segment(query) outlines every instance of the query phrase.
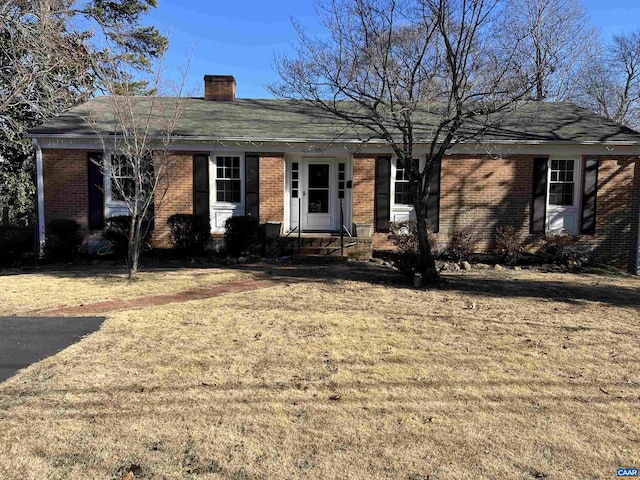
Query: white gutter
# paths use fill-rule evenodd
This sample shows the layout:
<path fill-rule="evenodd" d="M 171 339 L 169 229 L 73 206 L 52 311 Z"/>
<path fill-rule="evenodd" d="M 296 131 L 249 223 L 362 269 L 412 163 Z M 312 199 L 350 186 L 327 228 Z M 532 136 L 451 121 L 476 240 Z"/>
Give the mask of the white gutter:
<path fill-rule="evenodd" d="M 175 143 L 182 141 L 215 142 L 276 143 L 274 144 L 289 143 L 293 144 L 306 143 L 349 144 L 360 144 L 365 145 L 370 144 L 386 146 L 390 143 L 385 140 L 379 139 L 362 140 L 355 138 L 342 138 L 338 137 L 334 139 L 320 138 L 289 138 L 283 137 L 279 138 L 257 137 L 222 137 L 200 136 L 177 136 L 173 137 Z M 640 141 L 599 141 L 595 140 L 589 141 L 545 140 L 535 140 L 481 139 L 477 141 L 470 141 L 454 142 L 451 146 L 462 145 L 472 146 L 477 145 L 483 146 L 488 144 L 493 145 L 574 145 L 587 146 L 591 145 L 602 146 L 640 146 Z M 93 140 L 97 138 L 96 134 L 36 134 L 31 138 L 53 139 L 58 138 L 62 139 Z M 415 141 L 414 145 L 430 145 L 430 141 Z M 109 135 L 110 138 L 119 138 L 114 135 Z"/>
<path fill-rule="evenodd" d="M 36 151 L 36 179 L 37 201 L 38 223 L 38 254 L 40 258 L 44 255 L 45 233 L 44 191 L 43 172 L 43 160 L 42 149 L 38 144 L 37 139 L 33 138 L 32 140 Z"/>

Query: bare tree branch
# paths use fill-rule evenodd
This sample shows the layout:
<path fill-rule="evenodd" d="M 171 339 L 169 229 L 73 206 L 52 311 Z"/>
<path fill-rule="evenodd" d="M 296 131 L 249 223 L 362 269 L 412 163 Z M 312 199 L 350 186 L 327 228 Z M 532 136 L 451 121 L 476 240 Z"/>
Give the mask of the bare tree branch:
<path fill-rule="evenodd" d="M 507 50 L 514 47 L 518 58 L 517 66 L 519 75 L 526 77 L 535 76 L 535 100 L 572 101 L 576 94 L 580 78 L 586 73 L 592 58 L 600 56 L 601 48 L 599 34 L 590 21 L 580 0 L 505 0 L 500 17 L 500 34 L 499 39 Z"/>
<path fill-rule="evenodd" d="M 588 71 L 581 80 L 579 102 L 586 107 L 616 122 L 634 129 L 640 129 L 640 30 L 615 36 L 605 55 L 597 58 L 592 63 Z"/>
<path fill-rule="evenodd" d="M 174 178 L 175 166 L 172 154 L 172 148 L 176 140 L 176 128 L 183 111 L 183 96 L 188 66 L 183 69 L 181 82 L 174 86 L 171 96 L 149 95 L 145 96 L 125 95 L 119 93 L 126 89 L 131 76 L 125 72 L 121 77 L 114 78 L 106 85 L 119 94 L 113 94 L 105 98 L 108 104 L 107 111 L 92 111 L 86 119 L 93 127 L 105 154 L 98 165 L 105 177 L 110 178 L 112 198 L 117 198 L 127 210 L 131 220 L 128 239 L 127 265 L 130 277 L 135 276 L 139 268 L 140 258 L 145 249 L 150 226 L 149 222 L 162 207 L 167 192 Z M 158 64 L 151 84 L 155 93 L 163 90 L 162 63 Z M 105 117 L 110 118 L 110 129 L 105 129 Z M 137 91 L 135 85 L 131 89 Z"/>
<path fill-rule="evenodd" d="M 318 9 L 320 20 L 329 32 L 329 39 L 312 39 L 295 23 L 300 39 L 295 56 L 277 58 L 276 65 L 282 81 L 269 89 L 279 97 L 306 101 L 344 121 L 364 141 L 375 139 L 386 141 L 408 174 L 418 223 L 422 264 L 418 267 L 426 281 L 439 279 L 429 246 L 424 224 L 431 175 L 449 148 L 457 142 L 479 138 L 505 112 L 530 95 L 534 76 L 513 76 L 518 58 L 513 53 L 513 44 L 507 49 L 497 41 L 496 18 L 498 0 L 323 0 Z M 416 143 L 429 144 L 429 154 L 424 168 L 414 156 L 413 151 Z"/>

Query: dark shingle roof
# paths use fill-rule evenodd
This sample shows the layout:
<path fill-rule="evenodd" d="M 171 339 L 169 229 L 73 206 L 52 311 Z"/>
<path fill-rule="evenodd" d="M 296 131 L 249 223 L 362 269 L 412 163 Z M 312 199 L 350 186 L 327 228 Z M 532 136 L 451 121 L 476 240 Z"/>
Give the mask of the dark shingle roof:
<path fill-rule="evenodd" d="M 358 140 L 363 137 L 343 122 L 307 103 L 268 99 L 240 99 L 224 102 L 205 101 L 201 98 L 180 98 L 182 111 L 175 133 L 179 137 L 205 140 L 302 141 L 341 141 Z M 532 102 L 504 115 L 498 125 L 485 133 L 483 141 L 504 142 L 615 143 L 640 144 L 640 134 L 568 102 Z M 108 97 L 98 97 L 54 118 L 30 132 L 31 136 L 94 136 L 97 129 L 104 132 L 112 131 L 112 103 Z M 428 143 L 432 123 L 428 112 L 417 117 L 418 125 L 416 137 L 417 143 Z M 177 99 L 169 97 L 155 97 L 159 111 L 172 112 Z M 134 100 L 144 111 L 143 104 L 150 101 L 147 97 Z"/>

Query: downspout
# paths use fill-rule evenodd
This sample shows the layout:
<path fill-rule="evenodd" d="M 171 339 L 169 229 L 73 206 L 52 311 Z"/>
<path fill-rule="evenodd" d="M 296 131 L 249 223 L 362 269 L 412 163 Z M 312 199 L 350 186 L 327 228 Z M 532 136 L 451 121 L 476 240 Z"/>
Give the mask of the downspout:
<path fill-rule="evenodd" d="M 638 227 L 637 238 L 636 259 L 636 275 L 640 275 L 640 210 L 639 208 L 638 217 Z M 636 162 L 640 162 L 640 154 L 636 158 Z M 639 189 L 636 193 L 637 196 L 640 196 L 640 186 Z M 638 184 L 638 179 L 635 179 L 635 183 Z M 635 171 L 638 171 L 637 167 Z"/>
<path fill-rule="evenodd" d="M 38 254 L 40 258 L 44 255 L 45 233 L 45 220 L 44 197 L 43 168 L 43 157 L 42 150 L 38 143 L 37 139 L 34 137 L 32 141 L 35 147 L 36 159 L 36 181 L 37 201 L 38 223 Z"/>
<path fill-rule="evenodd" d="M 636 275 L 640 275 L 640 210 L 639 208 L 638 221 L 637 243 L 636 256 Z M 640 194 L 640 192 L 637 193 Z"/>

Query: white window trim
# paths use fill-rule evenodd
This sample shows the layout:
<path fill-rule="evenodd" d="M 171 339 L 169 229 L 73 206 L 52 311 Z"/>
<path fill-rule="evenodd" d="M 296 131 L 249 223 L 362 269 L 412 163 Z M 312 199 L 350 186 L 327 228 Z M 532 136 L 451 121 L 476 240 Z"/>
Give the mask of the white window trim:
<path fill-rule="evenodd" d="M 545 232 L 548 233 L 565 230 L 551 230 L 550 225 L 551 217 L 561 214 L 575 216 L 576 224 L 576 232 L 567 232 L 574 234 L 579 234 L 581 202 L 582 182 L 582 169 L 583 157 L 576 155 L 553 155 L 548 158 L 547 169 L 546 194 L 546 207 Z M 573 205 L 569 206 L 554 205 L 550 203 L 551 166 L 553 160 L 574 160 L 574 182 Z"/>
<path fill-rule="evenodd" d="M 117 200 L 113 197 L 111 175 L 112 177 L 111 168 L 111 159 L 113 152 L 109 150 L 103 151 L 104 169 L 103 181 L 104 197 L 104 213 L 105 219 L 116 216 L 131 215 L 131 210 L 129 204 L 123 200 Z"/>
<path fill-rule="evenodd" d="M 210 159 L 210 178 L 211 204 L 221 208 L 234 209 L 244 205 L 245 193 L 245 157 L 244 153 L 230 152 L 217 152 L 215 153 L 211 153 Z M 240 202 L 231 202 L 217 201 L 217 161 L 218 157 L 238 157 L 240 166 Z"/>
<path fill-rule="evenodd" d="M 567 209 L 578 208 L 580 199 L 579 191 L 581 186 L 581 180 L 580 176 L 582 159 L 571 157 L 562 158 L 555 156 L 549 158 L 548 163 L 547 188 L 547 208 Z M 574 160 L 574 188 L 572 205 L 553 205 L 549 203 L 550 196 L 551 176 L 552 171 L 551 166 L 554 160 Z"/>
<path fill-rule="evenodd" d="M 224 232 L 224 227 L 218 225 L 218 216 L 241 216 L 245 214 L 245 152 L 221 151 L 209 151 L 209 186 L 210 216 L 211 232 L 219 234 Z M 217 201 L 217 158 L 226 156 L 239 157 L 240 161 L 240 202 L 238 203 Z"/>
<path fill-rule="evenodd" d="M 407 217 L 408 219 L 415 218 L 414 207 L 412 204 L 401 204 L 395 202 L 395 194 L 396 172 L 398 160 L 396 156 L 392 156 L 391 165 L 390 192 L 390 220 L 393 221 L 396 214 Z M 422 154 L 421 156 L 416 156 L 419 160 L 419 166 L 420 170 L 425 169 L 426 159 Z"/>

